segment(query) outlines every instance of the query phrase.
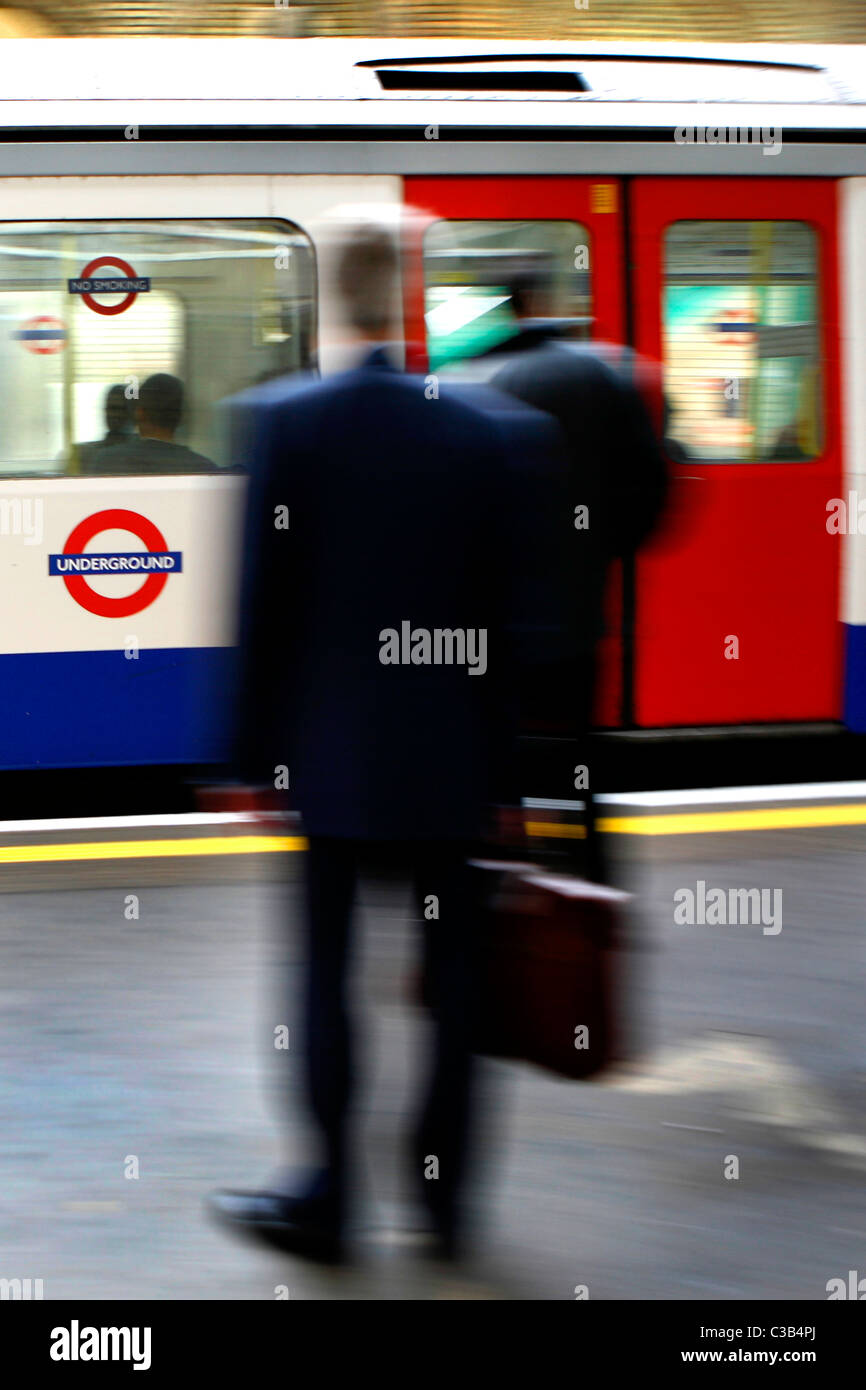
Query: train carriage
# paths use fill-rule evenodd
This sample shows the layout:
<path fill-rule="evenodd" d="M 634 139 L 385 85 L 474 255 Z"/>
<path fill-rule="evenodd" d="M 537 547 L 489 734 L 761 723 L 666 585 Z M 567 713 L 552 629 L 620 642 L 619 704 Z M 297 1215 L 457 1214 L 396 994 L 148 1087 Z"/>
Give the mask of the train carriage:
<path fill-rule="evenodd" d="M 842 724 L 866 730 L 866 92 L 858 50 L 705 47 L 496 44 L 474 52 L 463 43 L 323 40 L 7 40 L 0 126 L 0 605 L 0 769 L 209 764 L 225 756 L 231 698 L 237 532 L 244 484 L 220 434 L 220 403 L 240 388 L 286 372 L 333 367 L 319 229 L 324 212 L 341 202 L 421 209 L 425 225 L 406 267 L 405 334 L 411 369 L 432 372 L 509 330 L 498 269 L 517 253 L 542 252 L 555 266 L 563 314 L 584 337 L 626 345 L 661 367 L 667 411 L 665 442 L 674 481 L 669 520 L 655 541 L 611 582 L 598 719 L 610 729 Z M 216 466 L 206 473 L 101 475 L 86 464 L 105 433 L 105 395 L 113 386 L 133 408 L 141 384 L 155 373 L 180 377 L 187 401 L 179 439 Z"/>

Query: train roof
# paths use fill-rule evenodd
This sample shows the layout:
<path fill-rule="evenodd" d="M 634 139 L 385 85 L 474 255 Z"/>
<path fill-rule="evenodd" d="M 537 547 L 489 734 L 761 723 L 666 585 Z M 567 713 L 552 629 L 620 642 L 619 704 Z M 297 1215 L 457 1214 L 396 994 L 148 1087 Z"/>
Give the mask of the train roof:
<path fill-rule="evenodd" d="M 0 176 L 265 175 L 575 175 L 866 176 L 866 46 L 509 43 L 445 40 L 246 38 L 40 39 L 0 40 Z"/>
<path fill-rule="evenodd" d="M 732 123 L 748 124 L 761 116 L 785 123 L 788 128 L 865 128 L 866 46 L 744 45 L 645 43 L 489 43 L 483 40 L 445 40 L 241 38 L 228 39 L 136 38 L 127 39 L 41 38 L 0 40 L 0 130 L 54 127 L 90 128 L 138 121 L 161 126 L 401 126 L 431 120 L 447 126 L 633 127 L 681 124 L 684 106 L 706 107 L 717 122 L 726 106 Z"/>

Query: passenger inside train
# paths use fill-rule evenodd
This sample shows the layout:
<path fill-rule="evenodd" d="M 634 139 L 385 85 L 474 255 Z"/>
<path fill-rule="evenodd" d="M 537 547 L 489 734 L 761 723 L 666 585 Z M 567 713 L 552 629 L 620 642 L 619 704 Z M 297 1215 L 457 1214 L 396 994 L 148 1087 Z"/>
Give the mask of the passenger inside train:
<path fill-rule="evenodd" d="M 141 386 L 135 413 L 139 437 L 124 438 L 91 453 L 87 465 L 82 461 L 82 472 L 105 476 L 150 474 L 169 474 L 184 475 L 216 471 L 217 466 L 212 460 L 175 441 L 183 412 L 184 390 L 180 379 L 167 373 L 157 373 L 147 378 Z"/>
<path fill-rule="evenodd" d="M 102 439 L 80 444 L 75 446 L 79 466 L 81 473 L 97 473 L 101 470 L 95 464 L 105 451 L 119 445 L 126 445 L 135 439 L 135 425 L 131 402 L 127 399 L 124 386 L 120 384 L 113 384 L 106 392 L 104 408 L 105 413 L 106 433 Z"/>

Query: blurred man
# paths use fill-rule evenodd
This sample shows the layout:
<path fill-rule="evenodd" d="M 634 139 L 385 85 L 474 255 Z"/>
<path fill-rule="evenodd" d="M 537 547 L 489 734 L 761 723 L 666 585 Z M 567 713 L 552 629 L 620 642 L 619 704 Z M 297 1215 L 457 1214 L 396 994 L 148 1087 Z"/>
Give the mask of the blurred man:
<path fill-rule="evenodd" d="M 553 416 L 560 425 L 567 447 L 573 520 L 572 524 L 569 593 L 572 639 L 572 656 L 557 682 L 568 703 L 561 715 L 577 739 L 577 762 L 589 768 L 589 785 L 584 791 L 587 813 L 586 871 L 601 882 L 606 874 L 595 822 L 590 734 L 596 685 L 596 646 L 604 630 L 603 603 L 608 570 L 613 559 L 631 560 L 657 524 L 663 508 L 667 483 L 666 466 L 642 395 L 623 369 L 629 355 L 612 344 L 578 344 L 566 341 L 567 322 L 552 317 L 552 266 L 548 258 L 533 258 L 512 267 L 508 288 L 519 331 L 482 357 L 484 377 L 494 386 Z M 636 376 L 644 364 L 634 361 Z"/>
<path fill-rule="evenodd" d="M 472 1102 L 472 1031 L 476 1019 L 477 943 L 468 858 L 484 830 L 490 804 L 514 797 L 507 658 L 508 603 L 520 576 L 509 442 L 493 418 L 394 369 L 384 348 L 397 318 L 398 248 L 390 233 L 368 220 L 349 230 L 336 257 L 336 282 L 360 365 L 317 384 L 269 383 L 241 397 L 236 410 L 251 471 L 244 559 L 240 769 L 248 779 L 273 786 L 276 768 L 289 768 L 291 804 L 301 812 L 310 847 L 305 857 L 308 941 L 305 1063 L 309 1101 L 322 1144 L 321 1166 L 310 1183 L 269 1192 L 217 1194 L 213 1203 L 220 1217 L 285 1249 L 331 1259 L 343 1248 L 350 1163 L 349 1126 L 355 1064 L 345 980 L 356 880 L 366 847 L 386 843 L 397 849 L 413 876 L 426 938 L 426 974 L 436 1029 L 432 1074 L 413 1138 L 411 1160 L 417 1190 L 442 1253 L 454 1254 L 460 1241 Z M 512 417 L 534 418 L 542 452 L 552 439 L 550 421 L 512 405 Z"/>
<path fill-rule="evenodd" d="M 127 400 L 124 387 L 118 383 L 110 387 L 106 393 L 104 406 L 106 433 L 102 439 L 75 446 L 81 472 L 86 474 L 98 471 L 96 466 L 100 457 L 109 449 L 116 445 L 126 445 L 135 438 L 131 403 Z"/>
<path fill-rule="evenodd" d="M 128 437 L 102 449 L 86 471 L 109 476 L 149 474 L 191 474 L 214 471 L 217 467 L 211 460 L 174 440 L 182 419 L 184 403 L 183 383 L 175 376 L 159 372 L 147 378 L 141 385 L 135 412 L 139 438 Z"/>

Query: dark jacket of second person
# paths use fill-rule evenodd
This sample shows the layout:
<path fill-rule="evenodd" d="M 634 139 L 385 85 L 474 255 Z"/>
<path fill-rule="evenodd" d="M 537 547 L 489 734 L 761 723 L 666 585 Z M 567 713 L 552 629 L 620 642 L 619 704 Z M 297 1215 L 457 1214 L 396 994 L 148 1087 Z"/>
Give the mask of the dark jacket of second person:
<path fill-rule="evenodd" d="M 577 650 L 590 656 L 603 629 L 603 600 L 608 565 L 615 558 L 632 556 L 658 525 L 666 497 L 668 471 L 648 411 L 637 388 L 593 350 L 593 346 L 565 342 L 543 327 L 525 329 L 483 358 L 485 375 L 492 385 L 553 416 L 562 428 L 567 448 L 572 511 L 585 506 L 587 526 L 573 527 L 570 590 L 572 623 Z"/>

